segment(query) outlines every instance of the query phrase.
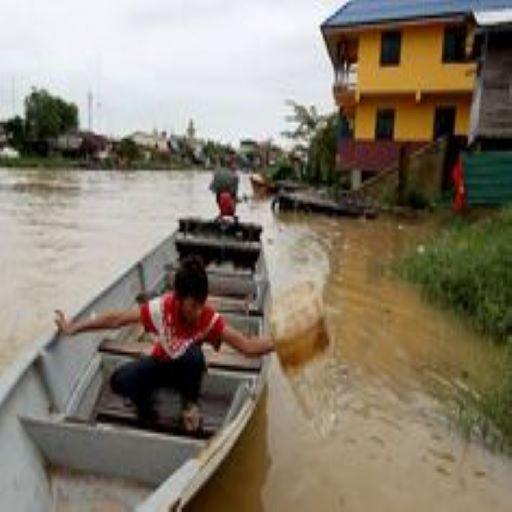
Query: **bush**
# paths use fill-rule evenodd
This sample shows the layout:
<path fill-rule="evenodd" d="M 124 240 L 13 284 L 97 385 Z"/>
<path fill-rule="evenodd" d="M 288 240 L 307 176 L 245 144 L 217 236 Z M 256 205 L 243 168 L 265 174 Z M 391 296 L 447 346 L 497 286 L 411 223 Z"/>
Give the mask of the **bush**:
<path fill-rule="evenodd" d="M 295 170 L 293 166 L 288 160 L 284 158 L 280 158 L 276 163 L 276 164 L 270 167 L 267 174 L 269 178 L 273 181 L 293 179 L 297 176 L 296 175 Z"/>

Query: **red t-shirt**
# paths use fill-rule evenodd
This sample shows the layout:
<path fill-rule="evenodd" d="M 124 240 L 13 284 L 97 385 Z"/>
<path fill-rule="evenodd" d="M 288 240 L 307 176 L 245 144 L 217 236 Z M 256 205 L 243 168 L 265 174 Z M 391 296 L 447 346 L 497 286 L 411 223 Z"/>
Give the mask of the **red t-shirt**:
<path fill-rule="evenodd" d="M 141 319 L 146 332 L 155 335 L 153 349 L 151 354 L 154 358 L 162 360 L 176 359 L 185 353 L 188 348 L 194 343 L 210 342 L 218 350 L 225 325 L 224 318 L 212 308 L 206 304 L 197 325 L 192 326 L 184 325 L 178 313 L 179 301 L 173 293 L 168 293 L 140 305 Z"/>
<path fill-rule="evenodd" d="M 236 211 L 236 203 L 232 195 L 229 192 L 225 191 L 220 193 L 217 200 L 220 213 L 221 216 L 226 217 L 230 217 L 235 215 Z"/>

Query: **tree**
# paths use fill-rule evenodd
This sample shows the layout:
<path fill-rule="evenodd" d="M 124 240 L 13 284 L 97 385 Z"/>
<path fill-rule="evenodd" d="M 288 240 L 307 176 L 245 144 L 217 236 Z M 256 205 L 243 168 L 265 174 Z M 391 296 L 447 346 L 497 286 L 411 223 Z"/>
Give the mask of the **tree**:
<path fill-rule="evenodd" d="M 25 100 L 25 111 L 26 133 L 28 139 L 33 143 L 48 143 L 49 139 L 55 138 L 62 134 L 78 128 L 79 121 L 78 114 L 78 107 L 73 103 L 69 103 L 58 97 L 50 94 L 44 89 L 32 89 L 31 93 Z"/>
<path fill-rule="evenodd" d="M 140 159 L 140 152 L 138 147 L 134 141 L 129 138 L 123 138 L 120 142 L 118 150 L 118 154 L 120 158 L 125 159 L 130 162 Z"/>
<path fill-rule="evenodd" d="M 327 115 L 321 115 L 314 106 L 307 107 L 290 100 L 286 103 L 292 108 L 292 114 L 286 117 L 287 122 L 293 125 L 291 130 L 283 132 L 284 136 L 295 142 L 295 148 L 307 148 L 306 180 L 317 183 L 332 184 L 335 180 L 337 144 L 339 129 L 339 113 L 334 113 Z"/>
<path fill-rule="evenodd" d="M 331 185 L 334 183 L 336 175 L 336 158 L 338 142 L 339 122 L 339 116 L 336 112 L 325 118 L 321 124 L 317 129 L 310 143 L 308 154 L 308 173 L 311 180 L 317 183 L 323 183 Z"/>
<path fill-rule="evenodd" d="M 304 106 L 292 100 L 289 100 L 285 103 L 292 109 L 292 113 L 286 117 L 286 122 L 290 124 L 295 125 L 292 130 L 282 132 L 282 135 L 287 138 L 292 140 L 297 143 L 309 146 L 309 145 L 319 126 L 325 119 L 325 117 L 319 114 L 315 106 Z"/>
<path fill-rule="evenodd" d="M 271 166 L 268 171 L 268 176 L 272 181 L 287 180 L 292 179 L 297 177 L 295 168 L 287 156 L 281 155 L 283 156 L 278 157 L 274 165 Z"/>
<path fill-rule="evenodd" d="M 7 121 L 5 125 L 5 129 L 8 140 L 10 145 L 17 150 L 21 152 L 25 149 L 25 124 L 23 119 L 19 116 L 15 116 Z"/>

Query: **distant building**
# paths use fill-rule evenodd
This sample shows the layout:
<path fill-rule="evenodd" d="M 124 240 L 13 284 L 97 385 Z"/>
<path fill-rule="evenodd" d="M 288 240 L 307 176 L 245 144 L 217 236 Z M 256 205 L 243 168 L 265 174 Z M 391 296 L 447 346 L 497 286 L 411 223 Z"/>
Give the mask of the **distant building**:
<path fill-rule="evenodd" d="M 258 142 L 252 139 L 244 139 L 240 141 L 240 152 L 244 153 L 245 152 L 249 152 L 256 151 L 258 150 L 259 146 Z"/>
<path fill-rule="evenodd" d="M 107 137 L 95 133 L 90 131 L 76 131 L 61 135 L 51 142 L 51 150 L 59 152 L 66 156 L 81 158 L 91 158 L 97 160 L 102 160 L 108 157 L 110 153 L 111 145 Z"/>
<path fill-rule="evenodd" d="M 141 148 L 141 149 L 164 154 L 169 152 L 169 144 L 166 132 L 159 132 L 155 130 L 150 133 L 139 131 L 135 132 L 127 138 L 131 140 L 138 146 Z"/>
<path fill-rule="evenodd" d="M 9 159 L 18 159 L 20 156 L 19 152 L 15 149 L 8 146 L 2 146 L 4 147 L 0 147 L 0 158 Z"/>
<path fill-rule="evenodd" d="M 51 144 L 52 149 L 60 152 L 66 154 L 74 154 L 79 153 L 82 145 L 82 137 L 79 132 L 72 132 L 61 135 L 54 140 Z"/>
<path fill-rule="evenodd" d="M 261 167 L 261 160 L 260 147 L 257 141 L 250 139 L 245 139 L 240 141 L 240 147 L 238 152 L 240 160 L 241 160 L 242 166 L 253 169 Z"/>
<path fill-rule="evenodd" d="M 425 1 L 351 0 L 324 22 L 321 29 L 335 71 L 334 96 L 343 119 L 347 121 L 343 134 L 340 133 L 339 160 L 342 166 L 374 173 L 397 164 L 400 149 L 405 143 L 410 152 L 428 144 L 442 136 L 451 135 L 467 137 L 470 131 L 470 116 L 476 67 L 471 51 L 474 35 L 470 21 L 473 10 L 483 11 L 498 7 L 512 7 L 512 0 L 431 0 Z"/>
<path fill-rule="evenodd" d="M 260 143 L 259 146 L 260 154 L 260 158 L 263 166 L 265 167 L 274 165 L 280 157 L 284 155 L 284 151 L 280 147 L 268 140 Z"/>

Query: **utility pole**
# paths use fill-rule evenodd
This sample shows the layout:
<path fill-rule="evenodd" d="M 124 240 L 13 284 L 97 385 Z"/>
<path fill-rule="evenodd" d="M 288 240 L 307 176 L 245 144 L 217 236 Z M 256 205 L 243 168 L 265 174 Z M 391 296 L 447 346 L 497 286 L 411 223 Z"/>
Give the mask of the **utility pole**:
<path fill-rule="evenodd" d="M 16 113 L 16 92 L 15 76 L 12 77 L 11 89 L 12 113 L 12 117 L 15 117 Z"/>
<path fill-rule="evenodd" d="M 93 131 L 93 107 L 94 109 L 93 100 L 93 95 L 91 90 L 89 90 L 88 93 L 88 127 L 89 131 Z"/>
<path fill-rule="evenodd" d="M 101 53 L 98 53 L 96 61 L 96 81 L 97 79 L 96 88 L 96 105 L 95 103 L 96 110 L 95 114 L 96 120 L 96 128 L 99 133 L 102 129 L 103 120 L 102 115 L 102 90 L 101 86 L 102 70 L 102 64 Z"/>

